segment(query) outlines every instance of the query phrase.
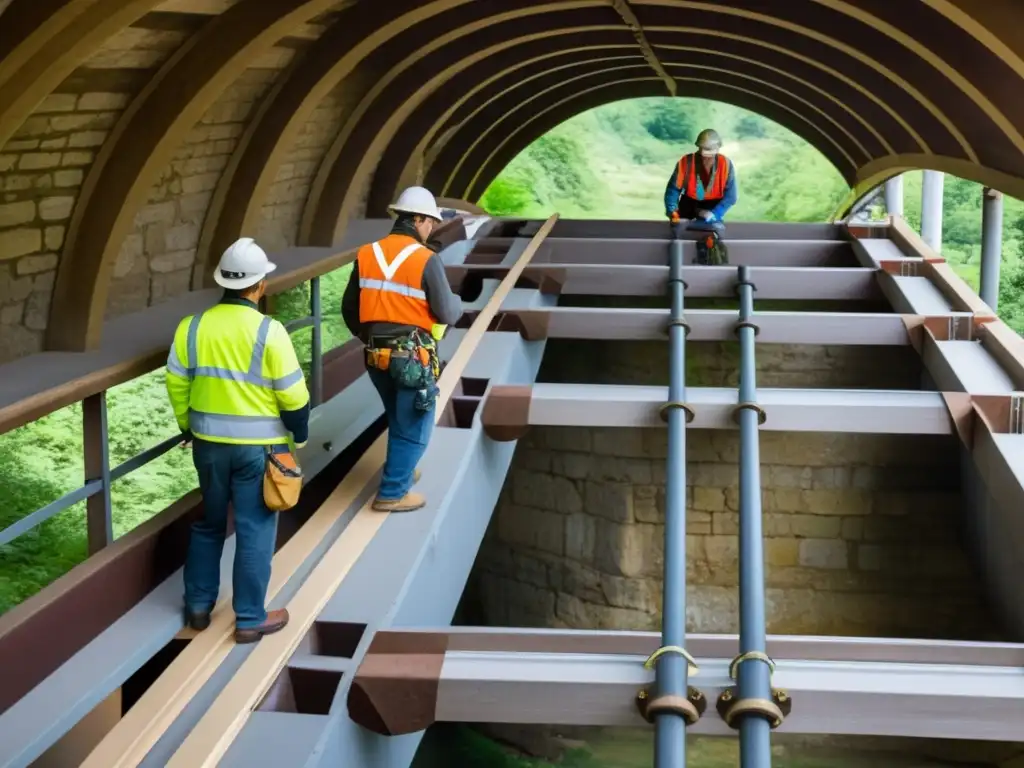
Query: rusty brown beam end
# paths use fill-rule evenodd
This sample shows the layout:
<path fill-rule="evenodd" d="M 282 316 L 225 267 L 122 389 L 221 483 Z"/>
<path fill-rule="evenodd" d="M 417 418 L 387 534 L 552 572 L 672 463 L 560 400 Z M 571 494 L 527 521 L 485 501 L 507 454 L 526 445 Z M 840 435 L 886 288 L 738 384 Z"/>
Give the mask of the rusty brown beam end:
<path fill-rule="evenodd" d="M 493 440 L 505 442 L 521 439 L 528 431 L 533 388 L 531 385 L 502 385 L 491 387 L 483 404 L 481 422 L 485 433 Z"/>

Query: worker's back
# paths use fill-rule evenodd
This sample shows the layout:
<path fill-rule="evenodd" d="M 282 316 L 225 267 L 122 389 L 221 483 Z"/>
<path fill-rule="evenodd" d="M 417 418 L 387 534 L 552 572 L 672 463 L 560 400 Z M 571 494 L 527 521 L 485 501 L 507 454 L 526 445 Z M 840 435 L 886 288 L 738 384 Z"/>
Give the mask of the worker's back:
<path fill-rule="evenodd" d="M 249 301 L 228 299 L 197 316 L 186 317 L 179 326 L 173 349 L 189 381 L 187 403 L 175 403 L 176 412 L 182 406 L 187 407 L 189 428 L 194 436 L 214 442 L 249 444 L 272 444 L 287 439 L 288 433 L 280 418 L 280 411 L 300 408 L 309 401 L 305 382 L 286 331 L 280 323 L 260 313 Z"/>

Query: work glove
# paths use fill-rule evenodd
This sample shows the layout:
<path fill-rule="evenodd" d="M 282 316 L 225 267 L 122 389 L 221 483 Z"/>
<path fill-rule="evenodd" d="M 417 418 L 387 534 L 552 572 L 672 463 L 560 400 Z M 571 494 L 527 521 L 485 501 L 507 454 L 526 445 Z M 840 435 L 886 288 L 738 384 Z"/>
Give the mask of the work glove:
<path fill-rule="evenodd" d="M 700 218 L 707 222 L 712 222 L 716 221 L 716 215 L 711 211 L 703 210 L 699 212 Z"/>
<path fill-rule="evenodd" d="M 681 220 L 680 216 L 678 211 L 672 211 L 669 216 L 671 224 L 678 224 Z"/>

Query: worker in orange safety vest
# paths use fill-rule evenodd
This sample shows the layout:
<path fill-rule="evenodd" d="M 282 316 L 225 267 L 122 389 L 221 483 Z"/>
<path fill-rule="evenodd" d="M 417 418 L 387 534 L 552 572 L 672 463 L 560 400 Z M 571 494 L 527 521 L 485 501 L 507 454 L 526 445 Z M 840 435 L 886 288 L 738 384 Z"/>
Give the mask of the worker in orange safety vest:
<path fill-rule="evenodd" d="M 368 373 L 382 400 L 388 427 L 387 453 L 379 490 L 372 506 L 377 511 L 406 512 L 425 506 L 425 496 L 410 490 L 419 477 L 416 466 L 425 452 L 433 428 L 439 366 L 436 346 L 447 326 L 456 323 L 462 315 L 462 300 L 451 290 L 441 259 L 426 245 L 434 228 L 443 218 L 433 195 L 423 187 L 409 187 L 389 209 L 397 217 L 388 237 L 361 247 L 342 299 L 342 314 L 347 327 L 364 343 Z"/>
<path fill-rule="evenodd" d="M 737 202 L 738 196 L 734 164 L 725 156 L 720 153 L 721 139 L 714 129 L 704 129 L 695 141 L 699 151 L 681 157 L 667 185 L 664 200 L 666 215 L 674 225 L 683 220 L 700 219 L 708 223 L 721 221 L 729 209 Z"/>

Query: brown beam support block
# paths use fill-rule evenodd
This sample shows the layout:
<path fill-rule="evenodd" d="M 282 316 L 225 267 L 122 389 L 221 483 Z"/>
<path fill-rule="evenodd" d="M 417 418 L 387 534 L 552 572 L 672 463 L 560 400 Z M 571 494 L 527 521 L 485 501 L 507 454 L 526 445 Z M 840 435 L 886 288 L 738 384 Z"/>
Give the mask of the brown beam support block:
<path fill-rule="evenodd" d="M 419 633 L 395 631 L 378 633 L 374 638 L 353 680 L 348 697 L 349 714 L 353 721 L 373 732 L 383 735 L 403 735 L 424 730 L 435 723 L 439 683 L 448 641 L 447 635 L 440 633 Z"/>
<path fill-rule="evenodd" d="M 902 315 L 901 317 L 907 329 L 912 345 L 916 351 L 921 352 L 925 333 L 929 335 L 936 341 L 977 341 L 983 337 L 983 327 L 995 320 L 992 316 L 974 316 L 968 317 L 956 315 L 940 316 Z"/>
<path fill-rule="evenodd" d="M 528 431 L 533 388 L 529 385 L 501 385 L 492 387 L 485 399 L 481 420 L 485 432 L 491 439 L 502 442 L 517 440 L 525 436 Z"/>

